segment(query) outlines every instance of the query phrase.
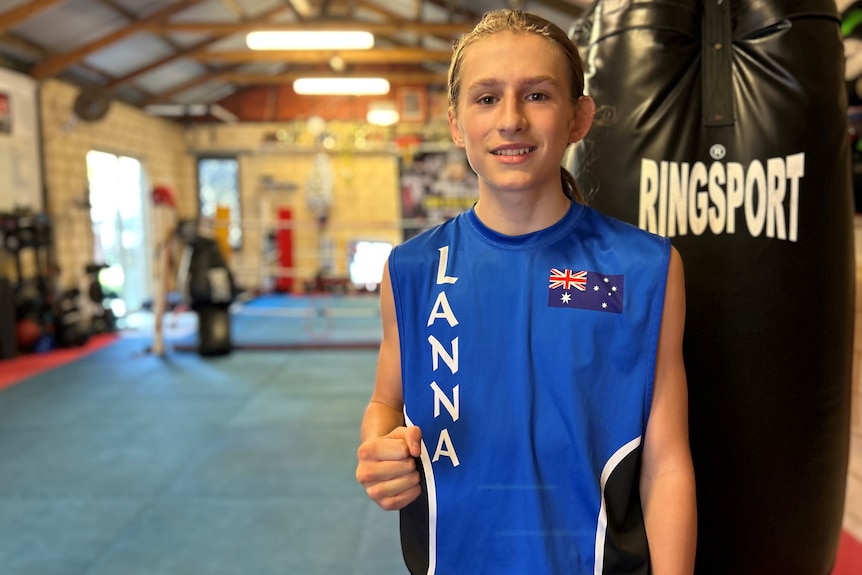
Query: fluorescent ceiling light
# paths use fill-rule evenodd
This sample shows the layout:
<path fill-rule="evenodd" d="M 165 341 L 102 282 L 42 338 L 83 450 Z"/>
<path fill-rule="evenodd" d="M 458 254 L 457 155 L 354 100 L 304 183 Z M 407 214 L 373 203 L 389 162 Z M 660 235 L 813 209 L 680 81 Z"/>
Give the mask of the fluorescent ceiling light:
<path fill-rule="evenodd" d="M 299 78 L 293 82 L 293 88 L 296 93 L 302 95 L 380 95 L 387 94 L 390 89 L 389 81 L 382 78 Z"/>
<path fill-rule="evenodd" d="M 251 50 L 313 50 L 317 49 L 334 50 L 348 50 L 369 49 L 374 46 L 374 37 L 370 32 L 356 31 L 256 31 L 248 34 L 245 41 Z"/>

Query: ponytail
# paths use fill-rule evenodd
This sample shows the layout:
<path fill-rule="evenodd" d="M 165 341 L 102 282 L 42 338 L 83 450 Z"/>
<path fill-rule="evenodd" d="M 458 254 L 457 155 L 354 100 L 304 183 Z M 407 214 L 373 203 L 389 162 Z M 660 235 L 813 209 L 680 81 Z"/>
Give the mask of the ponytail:
<path fill-rule="evenodd" d="M 586 200 L 574 177 L 565 167 L 561 166 L 560 168 L 562 185 L 564 193 L 567 197 L 576 202 L 581 204 L 586 205 Z"/>

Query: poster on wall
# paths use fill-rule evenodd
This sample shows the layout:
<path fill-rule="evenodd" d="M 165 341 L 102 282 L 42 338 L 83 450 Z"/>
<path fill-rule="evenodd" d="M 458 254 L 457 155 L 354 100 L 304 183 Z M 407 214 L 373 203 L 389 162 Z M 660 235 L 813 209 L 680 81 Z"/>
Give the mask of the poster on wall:
<path fill-rule="evenodd" d="M 400 169 L 400 182 L 403 219 L 408 222 L 404 235 L 405 240 L 428 228 L 443 222 L 458 214 L 471 208 L 478 198 L 478 178 L 469 165 L 464 150 L 455 148 L 450 150 L 440 151 L 426 151 L 418 150 L 406 157 L 402 157 Z"/>
<path fill-rule="evenodd" d="M 8 94 L 4 93 L 0 93 L 0 134 L 10 134 L 12 130 L 12 123 L 9 98 Z"/>
<path fill-rule="evenodd" d="M 37 115 L 38 111 L 39 84 L 31 77 L 0 66 L 0 212 L 12 212 L 18 209 L 27 209 L 37 213 L 44 210 L 44 203 L 41 173 L 41 156 Z"/>

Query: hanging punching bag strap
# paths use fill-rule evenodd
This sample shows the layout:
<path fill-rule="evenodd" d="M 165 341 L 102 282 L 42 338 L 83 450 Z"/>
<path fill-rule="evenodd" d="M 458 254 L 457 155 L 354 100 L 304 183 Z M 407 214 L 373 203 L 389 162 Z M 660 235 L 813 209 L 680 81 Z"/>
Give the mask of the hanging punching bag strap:
<path fill-rule="evenodd" d="M 704 127 L 730 126 L 735 122 L 733 98 L 732 59 L 732 29 L 730 0 L 706 0 L 703 21 L 702 37 L 703 41 L 703 65 L 702 84 L 703 112 L 702 119 Z"/>

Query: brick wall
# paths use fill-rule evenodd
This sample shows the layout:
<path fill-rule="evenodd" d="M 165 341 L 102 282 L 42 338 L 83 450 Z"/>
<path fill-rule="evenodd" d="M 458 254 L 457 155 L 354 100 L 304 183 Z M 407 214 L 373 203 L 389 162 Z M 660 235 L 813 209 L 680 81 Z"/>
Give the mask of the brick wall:
<path fill-rule="evenodd" d="M 85 265 L 93 259 L 93 240 L 89 212 L 85 205 L 88 197 L 87 151 L 96 150 L 139 159 L 150 186 L 166 184 L 177 192 L 180 213 L 187 217 L 194 214 L 197 208 L 193 157 L 186 153 L 184 135 L 180 126 L 173 122 L 149 116 L 137 109 L 117 102 L 112 103 L 106 116 L 99 121 L 85 122 L 75 118 L 72 108 L 78 90 L 60 81 L 49 80 L 42 85 L 40 99 L 40 116 L 47 204 L 45 210 L 52 219 L 55 235 L 55 259 L 61 270 L 59 287 L 83 286 Z"/>
<path fill-rule="evenodd" d="M 358 240 L 385 241 L 397 245 L 402 239 L 398 157 L 381 135 L 364 147 L 357 147 L 356 135 L 364 128 L 356 122 L 330 122 L 327 127 L 335 141 L 328 147 L 316 145 L 310 135 L 303 132 L 304 121 L 288 124 L 252 123 L 248 124 L 193 127 L 185 134 L 195 153 L 203 155 L 236 154 L 239 158 L 243 240 L 243 249 L 231 255 L 231 267 L 243 287 L 270 289 L 275 277 L 284 272 L 294 278 L 294 291 L 300 291 L 318 272 L 321 262 L 319 247 L 321 240 L 329 244 L 333 266 L 330 275 L 347 277 L 348 252 L 351 242 Z M 320 153 L 326 157 L 332 178 L 332 205 L 325 228 L 321 232 L 314 214 L 307 205 L 306 189 L 315 159 Z M 292 214 L 291 230 L 293 237 L 293 269 L 280 269 L 276 252 L 268 238 L 278 230 L 277 214 L 280 208 L 289 208 Z M 292 141 L 281 143 L 267 141 L 270 135 L 280 131 L 290 132 Z"/>
<path fill-rule="evenodd" d="M 149 116 L 137 109 L 114 101 L 105 117 L 97 122 L 77 121 L 72 112 L 77 89 L 59 81 L 49 80 L 41 88 L 41 116 L 47 209 L 54 225 L 56 237 L 55 258 L 62 271 L 61 287 L 83 286 L 83 268 L 94 256 L 89 213 L 85 205 L 88 194 L 86 152 L 96 150 L 140 159 L 149 185 L 169 185 L 177 194 L 180 218 L 195 218 L 197 210 L 196 158 L 200 155 L 236 155 L 240 161 L 240 186 L 244 239 L 242 250 L 229 254 L 230 262 L 242 287 L 266 289 L 278 267 L 266 263 L 266 257 L 274 255 L 268 242 L 277 224 L 275 215 L 281 206 L 292 209 L 294 220 L 294 270 L 297 289 L 313 278 L 320 266 L 319 249 L 321 234 L 305 200 L 305 187 L 316 153 L 327 154 L 333 174 L 333 206 L 324 236 L 332 250 L 335 275 L 346 276 L 349 244 L 356 239 L 401 242 L 398 156 L 388 143 L 391 138 L 385 131 L 351 122 L 335 122 L 326 126 L 335 144 L 323 148 L 304 129 L 305 123 L 250 123 L 238 125 L 209 124 L 186 128 L 172 121 Z M 295 190 L 271 189 L 263 184 L 267 180 L 295 185 Z M 272 136 L 288 128 L 291 142 L 272 142 Z"/>

